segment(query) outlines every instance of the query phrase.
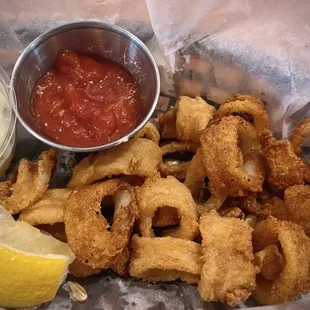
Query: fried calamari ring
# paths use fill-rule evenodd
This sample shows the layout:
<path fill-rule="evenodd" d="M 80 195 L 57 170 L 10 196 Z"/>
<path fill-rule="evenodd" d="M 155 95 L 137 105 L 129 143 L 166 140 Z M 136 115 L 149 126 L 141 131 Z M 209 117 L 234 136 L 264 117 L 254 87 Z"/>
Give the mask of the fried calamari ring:
<path fill-rule="evenodd" d="M 207 178 L 207 173 L 203 163 L 202 152 L 201 148 L 199 148 L 190 163 L 186 172 L 186 175 L 184 183 L 190 191 L 197 204 L 197 210 L 198 214 L 203 214 L 204 212 L 208 212 L 213 209 L 218 210 L 223 204 L 227 197 L 226 195 L 212 195 L 205 201 L 205 193 L 206 190 L 209 195 L 208 186 L 205 182 Z"/>
<path fill-rule="evenodd" d="M 160 113 L 158 116 L 158 120 L 160 128 L 161 137 L 164 139 L 175 139 L 177 135 L 176 134 L 176 108 L 171 108 L 166 114 Z"/>
<path fill-rule="evenodd" d="M 283 256 L 279 251 L 278 247 L 275 245 L 270 245 L 258 252 L 254 254 L 254 262 L 256 266 L 260 269 L 260 274 L 266 279 L 270 281 L 272 281 L 276 280 L 283 268 L 285 262 Z"/>
<path fill-rule="evenodd" d="M 109 268 L 114 262 L 115 257 L 123 251 L 128 246 L 138 208 L 137 208 L 134 189 L 127 184 L 119 180 L 114 179 L 92 185 L 73 192 L 69 197 L 66 204 L 65 213 L 65 229 L 69 245 L 78 260 L 93 268 Z M 121 208 L 115 205 L 115 209 L 112 226 L 110 226 L 107 220 L 101 213 L 101 202 L 105 196 L 118 195 L 119 191 L 121 193 L 125 192 L 127 194 L 120 197 L 124 197 L 124 202 L 120 202 Z M 119 197 L 116 199 L 123 199 Z"/>
<path fill-rule="evenodd" d="M 12 214 L 16 214 L 32 205 L 41 199 L 48 188 L 51 176 L 57 157 L 57 153 L 54 149 L 53 150 L 45 151 L 40 154 L 38 161 L 32 162 L 26 159 L 22 159 L 19 164 L 17 175 L 17 177 L 10 189 L 10 193 L 6 196 L 2 194 L 0 203 L 6 208 L 6 210 Z"/>
<path fill-rule="evenodd" d="M 227 302 L 228 305 L 234 306 L 248 298 L 255 287 L 256 269 L 253 263 L 252 233 L 253 229 L 246 223 L 240 219 L 229 217 L 222 217 L 215 211 L 213 210 L 208 213 L 203 214 L 200 218 L 200 229 L 202 237 L 202 256 L 203 266 L 201 274 L 201 279 L 198 285 L 199 292 L 202 299 L 209 302 L 214 301 Z"/>
<path fill-rule="evenodd" d="M 152 141 L 144 138 L 136 138 L 110 149 L 104 150 L 92 155 L 86 157 L 78 164 L 73 169 L 73 173 L 72 178 L 68 184 L 68 188 L 78 188 L 108 177 L 121 175 L 135 175 L 143 177 L 149 177 L 153 175 L 157 172 L 161 159 L 161 151 L 158 145 Z"/>
<path fill-rule="evenodd" d="M 288 140 L 281 140 L 279 141 L 274 138 L 272 134 L 268 129 L 260 133 L 260 139 L 263 149 L 263 154 L 268 168 L 267 173 L 267 179 L 271 187 L 281 190 L 291 186 L 304 183 L 304 175 L 306 167 L 304 161 L 295 154 L 291 144 Z"/>
<path fill-rule="evenodd" d="M 71 192 L 71 189 L 48 189 L 43 196 L 41 200 L 26 209 L 21 212 L 19 216 L 19 220 L 26 222 L 34 226 L 42 224 L 51 224 L 59 223 L 64 221 L 64 215 L 65 203 Z"/>
<path fill-rule="evenodd" d="M 165 178 L 154 177 L 150 179 L 147 179 L 137 194 L 137 198 L 140 211 L 140 232 L 143 237 L 155 237 L 155 234 L 152 228 L 152 221 L 157 210 L 162 207 L 168 206 L 176 209 L 180 215 L 180 226 L 176 228 L 170 228 L 163 231 L 161 235 L 164 236 L 170 236 L 176 238 L 194 240 L 197 236 L 199 232 L 197 218 L 196 205 L 189 191 L 186 186 L 173 177 L 169 176 Z"/>
<path fill-rule="evenodd" d="M 300 155 L 302 150 L 302 145 L 304 141 L 310 134 L 310 118 L 306 118 L 297 125 L 293 131 L 290 140 L 291 144 L 295 154 Z"/>
<path fill-rule="evenodd" d="M 199 148 L 190 163 L 186 173 L 186 177 L 184 183 L 189 189 L 191 191 L 192 195 L 195 200 L 197 204 L 197 208 L 198 214 L 202 214 L 209 211 L 213 209 L 218 210 L 222 206 L 228 196 L 217 193 L 212 195 L 205 201 L 205 194 L 209 194 L 208 186 L 205 182 L 209 180 L 206 178 L 207 173 L 203 163 L 202 152 L 201 148 Z"/>
<path fill-rule="evenodd" d="M 216 194 L 211 195 L 209 199 L 204 202 L 199 203 L 197 206 L 197 211 L 199 215 L 201 215 L 205 213 L 207 213 L 212 210 L 219 210 L 220 207 L 222 207 L 227 198 L 227 196 L 216 193 Z"/>
<path fill-rule="evenodd" d="M 209 122 L 213 117 L 214 111 L 215 113 L 215 108 L 207 103 L 200 97 L 192 98 L 185 96 L 181 96 L 178 100 L 177 106 L 176 117 L 176 131 L 177 139 L 181 141 L 190 141 L 196 143 L 200 143 L 200 137 L 203 131 L 207 126 Z"/>
<path fill-rule="evenodd" d="M 286 212 L 285 217 L 286 220 L 291 221 L 303 227 L 304 230 L 307 235 L 310 236 L 310 185 L 295 185 L 288 188 L 284 191 L 284 196 L 285 208 Z"/>
<path fill-rule="evenodd" d="M 195 154 L 199 146 L 198 144 L 189 142 L 177 142 L 175 141 L 170 143 L 166 144 L 161 147 L 162 155 L 163 158 L 159 168 L 160 172 L 163 177 L 170 175 L 176 177 L 177 179 L 184 180 L 185 178 L 187 169 L 191 161 L 187 161 L 171 160 L 169 157 L 176 153 L 182 156 L 182 154 L 189 153 Z"/>
<path fill-rule="evenodd" d="M 209 125 L 202 135 L 201 139 L 202 155 L 204 165 L 209 181 L 209 189 L 214 199 L 227 196 L 243 196 L 251 192 L 261 192 L 264 179 L 264 166 L 261 154 L 261 146 L 259 140 L 258 134 L 253 126 L 238 116 L 228 116 L 215 121 Z"/>
<path fill-rule="evenodd" d="M 253 235 L 253 241 L 254 251 L 258 252 L 263 250 L 270 245 L 276 245 L 280 244 L 280 248 L 285 261 L 284 265 L 277 278 L 273 281 L 268 281 L 261 273 L 257 277 L 257 287 L 252 294 L 255 300 L 262 304 L 271 304 L 284 303 L 293 300 L 296 295 L 309 293 L 310 267 L 310 243 L 309 239 L 305 234 L 302 227 L 293 223 L 284 221 L 280 221 L 272 217 L 258 223 L 255 227 Z"/>
<path fill-rule="evenodd" d="M 240 199 L 239 204 L 242 209 L 252 214 L 257 215 L 260 219 L 264 219 L 271 215 L 272 216 L 277 218 L 281 220 L 287 220 L 287 210 L 285 206 L 284 201 L 271 193 L 266 191 L 266 188 L 260 193 L 252 193 L 249 195 Z"/>
<path fill-rule="evenodd" d="M 114 258 L 111 264 L 110 268 L 115 272 L 122 277 L 126 277 L 128 276 L 128 272 L 127 269 L 131 253 L 129 247 L 125 247 L 123 251 Z"/>
<path fill-rule="evenodd" d="M 253 122 L 254 126 L 258 132 L 260 132 L 269 127 L 268 123 L 269 123 L 268 115 L 265 109 L 263 102 L 254 96 L 244 95 L 238 94 L 234 96 L 227 99 L 219 108 L 214 115 L 215 119 L 220 118 L 231 115 L 235 113 L 248 114 L 253 117 Z"/>
<path fill-rule="evenodd" d="M 180 216 L 178 211 L 174 207 L 165 206 L 157 209 L 153 218 L 152 222 L 152 226 L 155 227 L 160 227 L 173 226 L 179 224 L 180 220 Z"/>
<path fill-rule="evenodd" d="M 302 145 L 304 141 L 310 134 L 310 118 L 306 118 L 298 124 L 292 133 L 290 140 L 293 149 L 296 155 L 300 156 L 301 154 L 302 149 Z M 304 160 L 306 167 L 304 175 L 304 179 L 308 184 L 310 181 L 310 165 L 305 161 Z"/>
<path fill-rule="evenodd" d="M 192 241 L 179 239 L 170 237 L 155 238 L 141 237 L 134 235 L 131 242 L 131 246 L 132 252 L 129 267 L 129 274 L 134 277 L 139 278 L 145 281 L 153 282 L 166 281 L 172 281 L 180 279 L 189 283 L 196 283 L 199 281 L 201 269 L 201 245 Z"/>
<path fill-rule="evenodd" d="M 196 153 L 190 162 L 186 171 L 186 175 L 184 183 L 188 188 L 195 199 L 199 199 L 201 190 L 203 187 L 204 181 L 206 177 L 206 172 L 203 163 L 201 147 L 197 149 Z"/>
<path fill-rule="evenodd" d="M 145 138 L 150 140 L 157 144 L 159 144 L 160 139 L 160 135 L 158 130 L 156 126 L 152 123 L 151 122 L 147 122 L 145 126 L 133 137 L 136 138 Z"/>

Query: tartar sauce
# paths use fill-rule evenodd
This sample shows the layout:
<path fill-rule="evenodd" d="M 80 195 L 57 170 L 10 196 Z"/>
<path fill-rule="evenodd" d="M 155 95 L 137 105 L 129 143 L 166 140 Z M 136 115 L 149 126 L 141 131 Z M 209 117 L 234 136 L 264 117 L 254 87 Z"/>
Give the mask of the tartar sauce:
<path fill-rule="evenodd" d="M 9 104 L 7 93 L 0 80 L 0 176 L 3 176 L 4 172 L 8 167 L 11 161 L 14 154 L 15 140 L 15 128 L 14 120 L 13 112 Z M 12 133 L 12 135 L 9 134 Z"/>

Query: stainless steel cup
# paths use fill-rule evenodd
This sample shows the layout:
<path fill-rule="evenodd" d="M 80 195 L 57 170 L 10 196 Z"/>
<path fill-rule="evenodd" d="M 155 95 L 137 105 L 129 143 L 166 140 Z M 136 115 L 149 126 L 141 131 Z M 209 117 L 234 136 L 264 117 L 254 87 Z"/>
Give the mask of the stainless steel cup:
<path fill-rule="evenodd" d="M 62 26 L 46 33 L 40 36 L 36 39 L 26 48 L 17 61 L 14 67 L 11 80 L 11 89 L 15 90 L 16 100 L 16 115 L 23 126 L 34 136 L 50 146 L 60 149 L 79 152 L 87 152 L 96 151 L 112 147 L 125 142 L 142 128 L 149 119 L 154 111 L 158 100 L 160 88 L 160 81 L 158 69 L 155 61 L 152 55 L 148 49 L 139 39 L 129 32 L 119 27 L 99 22 L 80 22 Z M 133 76 L 138 83 L 142 94 L 142 106 L 137 127 L 125 136 L 117 140 L 110 143 L 94 147 L 72 147 L 59 144 L 46 137 L 33 118 L 32 109 L 32 96 L 35 84 L 52 66 L 57 55 L 66 49 L 85 54 L 91 54 L 113 60 L 124 66 Z"/>

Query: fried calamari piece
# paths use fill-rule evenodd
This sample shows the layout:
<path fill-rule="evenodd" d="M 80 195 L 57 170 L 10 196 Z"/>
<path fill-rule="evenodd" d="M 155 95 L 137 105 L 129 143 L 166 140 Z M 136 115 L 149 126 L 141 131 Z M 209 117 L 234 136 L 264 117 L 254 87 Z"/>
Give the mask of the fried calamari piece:
<path fill-rule="evenodd" d="M 134 277 L 139 278 L 145 281 L 153 282 L 166 281 L 172 281 L 180 279 L 189 283 L 197 283 L 199 280 L 202 266 L 201 263 L 201 245 L 192 241 L 168 237 L 156 238 L 140 237 L 134 235 L 131 242 L 132 253 L 131 255 L 129 267 L 129 274 Z"/>
<path fill-rule="evenodd" d="M 206 177 L 206 171 L 203 164 L 202 153 L 201 148 L 199 148 L 196 152 L 196 153 L 190 162 L 186 172 L 186 175 L 184 183 L 187 186 L 194 198 L 198 200 L 200 197 L 201 190 L 203 189 L 204 181 Z"/>
<path fill-rule="evenodd" d="M 158 227 L 173 226 L 179 224 L 180 220 L 180 216 L 178 211 L 175 208 L 167 206 L 163 206 L 163 207 L 158 208 L 153 218 L 152 222 L 152 226 L 154 227 Z"/>
<path fill-rule="evenodd" d="M 264 190 L 262 193 L 254 193 L 240 199 L 240 207 L 244 210 L 252 214 L 257 215 L 260 219 L 264 219 L 270 215 L 282 220 L 287 219 L 287 209 L 285 206 L 284 201 L 276 196 L 274 196 L 270 193 L 269 193 Z"/>
<path fill-rule="evenodd" d="M 4 202 L 12 193 L 11 189 L 13 182 L 10 180 L 5 180 L 7 181 L 0 182 L 0 203 L 3 204 L 4 204 Z"/>
<path fill-rule="evenodd" d="M 136 203 L 134 189 L 127 184 L 117 179 L 114 179 L 99 183 L 74 191 L 69 197 L 66 204 L 65 213 L 65 229 L 69 245 L 78 260 L 93 268 L 108 268 L 115 263 L 115 258 L 128 246 L 134 223 L 138 210 Z M 105 205 L 101 206 L 103 199 L 109 196 L 114 196 L 114 199 L 119 199 L 119 204 L 115 204 L 115 208 L 112 225 L 111 226 L 101 212 L 101 207 L 104 209 Z"/>
<path fill-rule="evenodd" d="M 263 149 L 263 153 L 267 166 L 267 179 L 271 187 L 281 190 L 291 186 L 299 184 L 303 184 L 304 175 L 306 167 L 304 161 L 295 154 L 292 147 L 291 143 L 287 140 L 281 140 L 279 141 L 274 138 L 272 134 L 269 130 L 266 130 L 261 133 L 260 138 Z"/>
<path fill-rule="evenodd" d="M 284 218 L 289 221 L 291 221 L 302 226 L 306 234 L 310 237 L 310 185 L 294 185 L 294 186 L 287 188 L 284 193 L 284 199 L 285 203 L 286 213 Z"/>
<path fill-rule="evenodd" d="M 68 184 L 68 188 L 78 188 L 92 183 L 99 180 L 109 177 L 121 175 L 135 175 L 143 177 L 149 177 L 153 175 L 157 172 L 161 159 L 161 151 L 158 145 L 152 141 L 144 138 L 136 138 L 110 149 L 104 150 L 86 157 L 78 164 L 73 169 L 73 173 L 72 178 Z"/>
<path fill-rule="evenodd" d="M 203 202 L 198 204 L 197 206 L 197 210 L 199 215 L 206 213 L 207 213 L 211 210 L 219 210 L 223 205 L 227 198 L 227 196 L 223 195 L 215 194 L 217 195 L 211 195 L 210 198 Z"/>
<path fill-rule="evenodd" d="M 257 275 L 257 287 L 252 294 L 255 300 L 262 304 L 271 304 L 284 303 L 293 300 L 296 295 L 309 293 L 310 289 L 310 241 L 303 231 L 302 227 L 293 223 L 284 221 L 280 221 L 270 216 L 269 218 L 258 223 L 255 228 L 253 235 L 253 244 L 255 252 L 259 252 L 271 245 L 280 246 L 279 251 L 283 256 L 285 261 L 283 267 L 278 276 L 275 280 L 271 281 L 265 278 L 263 274 Z"/>
<path fill-rule="evenodd" d="M 9 192 L 6 191 L 7 197 L 2 190 L 0 203 L 6 208 L 6 210 L 12 214 L 16 214 L 32 205 L 41 199 L 48 188 L 51 176 L 57 157 L 57 152 L 54 150 L 49 150 L 41 153 L 38 160 L 36 162 L 32 162 L 26 159 L 21 160 L 18 167 L 17 176 L 11 187 Z"/>
<path fill-rule="evenodd" d="M 226 302 L 229 306 L 234 306 L 248 298 L 255 287 L 256 268 L 253 263 L 252 233 L 253 229 L 243 221 L 239 219 L 230 217 L 222 217 L 215 211 L 213 210 L 208 213 L 203 214 L 200 219 L 200 229 L 202 237 L 202 256 L 203 266 L 201 275 L 201 279 L 198 285 L 199 292 L 202 299 L 209 302 L 214 301 Z"/>
<path fill-rule="evenodd" d="M 184 180 L 185 178 L 187 169 L 193 156 L 196 152 L 199 146 L 198 144 L 189 142 L 182 142 L 174 141 L 161 146 L 162 156 L 162 161 L 160 165 L 159 170 L 162 176 L 165 177 L 170 175 L 175 177 L 180 180 Z M 189 160 L 187 161 L 187 156 L 190 156 Z M 184 156 L 184 161 L 180 160 Z"/>
<path fill-rule="evenodd" d="M 98 274 L 102 271 L 101 270 L 100 268 L 93 268 L 75 259 L 69 266 L 69 273 L 76 277 L 85 277 L 93 275 Z"/>
<path fill-rule="evenodd" d="M 111 264 L 110 268 L 115 272 L 122 277 L 127 277 L 128 275 L 128 273 L 127 269 L 130 257 L 130 252 L 131 254 L 129 247 L 125 247 L 123 251 L 115 257 Z"/>
<path fill-rule="evenodd" d="M 203 131 L 207 126 L 209 122 L 213 117 L 214 111 L 215 113 L 215 108 L 207 103 L 200 97 L 192 98 L 185 96 L 181 96 L 178 100 L 177 106 L 176 117 L 176 131 L 177 139 L 181 141 L 190 141 L 196 143 L 200 143 L 200 137 Z"/>
<path fill-rule="evenodd" d="M 167 113 L 163 114 L 162 113 L 158 115 L 158 120 L 160 128 L 161 137 L 164 139 L 174 139 L 177 137 L 176 130 L 176 110 L 175 108 L 171 108 Z"/>
<path fill-rule="evenodd" d="M 276 280 L 282 270 L 284 266 L 285 261 L 283 256 L 279 251 L 278 247 L 275 245 L 270 245 L 258 252 L 254 254 L 254 262 L 256 266 L 260 269 L 260 274 L 266 279 L 270 281 L 272 281 Z"/>
<path fill-rule="evenodd" d="M 228 116 L 212 122 L 203 133 L 201 138 L 202 156 L 205 168 L 209 182 L 208 186 L 212 196 L 218 197 L 237 196 L 242 196 L 246 195 L 250 192 L 257 192 L 262 191 L 262 187 L 264 180 L 264 167 L 261 152 L 261 146 L 259 140 L 258 134 L 253 126 L 238 116 Z"/>
<path fill-rule="evenodd" d="M 52 224 L 59 223 L 64 221 L 64 215 L 65 203 L 71 192 L 71 189 L 48 189 L 40 200 L 36 203 L 21 212 L 19 216 L 19 220 L 26 222 L 34 226 L 42 224 Z"/>
<path fill-rule="evenodd" d="M 300 155 L 302 150 L 302 145 L 304 141 L 310 134 L 310 118 L 305 118 L 304 120 L 299 123 L 298 124 L 293 131 L 290 140 L 291 144 L 295 154 Z"/>
<path fill-rule="evenodd" d="M 140 213 L 139 221 L 140 219 L 140 232 L 143 237 L 155 237 L 155 234 L 152 228 L 152 222 L 156 212 L 160 207 L 168 206 L 176 209 L 180 216 L 180 222 L 179 227 L 173 228 L 168 228 L 162 231 L 161 236 L 170 236 L 176 238 L 194 240 L 197 236 L 199 232 L 197 218 L 196 205 L 189 191 L 185 185 L 172 176 L 168 176 L 167 178 L 161 178 L 157 176 L 146 180 L 143 185 L 137 193 L 137 197 Z"/>
<path fill-rule="evenodd" d="M 157 144 L 159 144 L 160 138 L 160 134 L 157 128 L 153 123 L 149 122 L 147 122 L 145 126 L 133 137 L 136 138 L 145 138 L 150 140 Z"/>
<path fill-rule="evenodd" d="M 265 109 L 263 102 L 254 96 L 244 95 L 237 94 L 237 95 L 231 97 L 226 100 L 219 108 L 215 113 L 214 118 L 220 118 L 226 116 L 232 115 L 236 113 L 241 114 L 247 114 L 252 116 L 253 120 L 253 124 L 257 131 L 260 132 L 269 127 L 268 124 L 269 122 L 268 115 Z"/>
<path fill-rule="evenodd" d="M 298 124 L 292 133 L 290 140 L 293 149 L 296 155 L 300 156 L 301 154 L 302 149 L 302 145 L 304 141 L 310 134 L 310 118 L 306 118 Z M 306 167 L 304 175 L 304 179 L 308 184 L 310 181 L 310 166 L 308 162 L 304 161 Z"/>
<path fill-rule="evenodd" d="M 223 217 L 230 217 L 244 219 L 245 217 L 245 215 L 243 211 L 238 207 L 228 207 L 226 208 L 220 208 L 219 210 L 219 214 Z"/>

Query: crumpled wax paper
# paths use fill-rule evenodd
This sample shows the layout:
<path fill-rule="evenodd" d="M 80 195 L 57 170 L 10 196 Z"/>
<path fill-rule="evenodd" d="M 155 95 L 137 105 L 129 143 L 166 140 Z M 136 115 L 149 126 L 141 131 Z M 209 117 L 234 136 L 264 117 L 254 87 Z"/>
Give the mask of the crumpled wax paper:
<path fill-rule="evenodd" d="M 158 57 L 159 63 L 163 65 L 167 71 L 164 81 L 170 76 L 173 83 L 163 83 L 163 92 L 173 94 L 202 95 L 220 104 L 227 96 L 240 92 L 256 95 L 266 102 L 271 121 L 271 129 L 279 137 L 287 138 L 298 121 L 309 115 L 310 83 L 310 2 L 306 0 L 293 1 L 289 0 L 230 0 L 226 1 L 216 0 L 205 1 L 175 0 L 168 1 L 162 0 L 147 0 L 152 25 L 162 51 L 162 57 Z"/>
<path fill-rule="evenodd" d="M 201 95 L 215 102 L 220 102 L 229 95 L 238 92 L 251 93 L 266 101 L 272 121 L 272 129 L 277 135 L 286 137 L 297 121 L 309 114 L 307 103 L 310 101 L 310 30 L 310 2 L 306 0 L 290 1 L 286 0 L 168 0 L 137 0 L 133 1 L 119 0 L 0 0 L 0 64 L 10 74 L 16 60 L 24 48 L 41 33 L 66 23 L 84 20 L 97 20 L 119 25 L 132 32 L 145 42 L 154 54 L 160 69 L 162 94 L 157 107 L 159 111 L 166 111 L 170 105 L 175 104 L 175 96 L 185 94 L 194 96 Z M 89 296 L 85 302 L 75 302 L 69 299 L 67 292 L 60 288 L 54 301 L 39 308 L 52 310 L 125 309 L 131 310 L 150 309 L 203 309 L 222 310 L 231 308 L 221 303 L 204 303 L 199 297 L 196 287 L 181 282 L 155 285 L 131 279 L 124 280 L 105 270 L 101 275 L 76 280 L 86 288 Z M 34 138 L 18 125 L 18 141 L 12 167 L 16 165 L 22 157 L 36 158 L 40 152 L 49 147 Z M 65 186 L 70 176 L 69 161 L 76 159 L 81 155 L 62 151 L 58 159 L 56 171 L 51 182 L 52 187 Z M 258 307 L 251 299 L 236 308 L 251 308 L 269 310 L 305 310 L 310 308 L 310 297 L 299 298 L 295 302 L 276 306 Z"/>

